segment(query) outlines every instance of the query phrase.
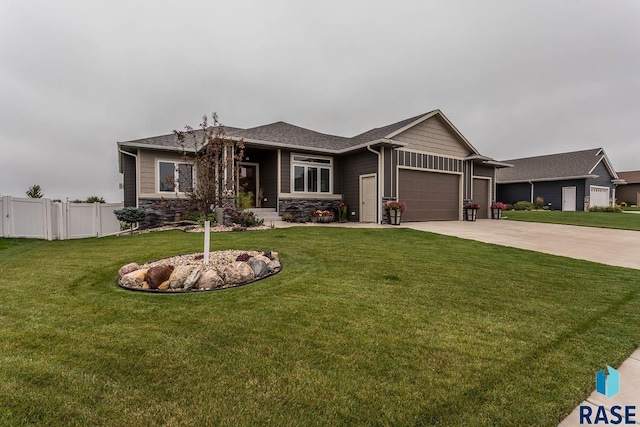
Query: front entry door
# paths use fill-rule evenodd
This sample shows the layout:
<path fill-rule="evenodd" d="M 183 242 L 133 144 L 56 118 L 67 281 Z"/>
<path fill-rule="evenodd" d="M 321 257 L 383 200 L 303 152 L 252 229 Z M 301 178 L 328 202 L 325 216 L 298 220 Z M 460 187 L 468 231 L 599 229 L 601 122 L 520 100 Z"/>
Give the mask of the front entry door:
<path fill-rule="evenodd" d="M 376 175 L 369 175 L 365 176 L 360 176 L 360 222 L 376 222 L 377 212 L 377 192 Z"/>
<path fill-rule="evenodd" d="M 562 187 L 562 211 L 576 211 L 576 187 Z"/>
<path fill-rule="evenodd" d="M 249 207 L 256 207 L 256 199 L 257 195 L 256 191 L 257 183 L 257 166 L 253 165 L 240 165 L 239 188 L 241 192 L 248 193 L 252 193 L 253 196 L 251 206 Z"/>

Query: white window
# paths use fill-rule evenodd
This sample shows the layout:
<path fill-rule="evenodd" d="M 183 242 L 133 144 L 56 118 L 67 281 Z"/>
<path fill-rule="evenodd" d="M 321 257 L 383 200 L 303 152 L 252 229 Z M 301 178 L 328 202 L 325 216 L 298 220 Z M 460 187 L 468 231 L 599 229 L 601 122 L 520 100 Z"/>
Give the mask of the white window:
<path fill-rule="evenodd" d="M 292 155 L 293 184 L 293 192 L 300 193 L 325 193 L 330 194 L 332 191 L 332 158 L 303 155 Z"/>
<path fill-rule="evenodd" d="M 166 161 L 158 161 L 158 188 L 160 193 L 184 193 L 192 190 L 193 182 L 193 166 L 189 164 L 185 163 Z"/>

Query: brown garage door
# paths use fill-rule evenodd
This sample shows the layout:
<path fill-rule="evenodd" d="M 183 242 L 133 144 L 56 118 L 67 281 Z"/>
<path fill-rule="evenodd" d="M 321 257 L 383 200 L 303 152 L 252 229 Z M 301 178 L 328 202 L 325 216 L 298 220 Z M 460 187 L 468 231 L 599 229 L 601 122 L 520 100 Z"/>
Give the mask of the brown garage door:
<path fill-rule="evenodd" d="M 473 178 L 473 201 L 479 204 L 480 208 L 477 213 L 477 219 L 485 219 L 489 218 L 489 208 L 488 204 L 489 198 L 489 185 L 490 181 L 485 179 L 479 179 Z"/>
<path fill-rule="evenodd" d="M 452 220 L 458 220 L 461 211 L 460 202 L 459 175 L 433 172 L 426 172 L 417 170 L 399 169 L 399 200 L 407 202 L 407 210 L 402 217 L 402 221 Z"/>

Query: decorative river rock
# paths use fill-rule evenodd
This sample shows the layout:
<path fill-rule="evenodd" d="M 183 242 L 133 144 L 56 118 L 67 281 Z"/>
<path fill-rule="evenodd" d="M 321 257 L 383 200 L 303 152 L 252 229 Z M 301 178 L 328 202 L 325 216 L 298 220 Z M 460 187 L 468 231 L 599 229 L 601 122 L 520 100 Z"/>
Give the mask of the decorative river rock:
<path fill-rule="evenodd" d="M 127 264 L 120 268 L 118 284 L 125 289 L 156 292 L 163 292 L 172 293 L 215 290 L 239 286 L 268 277 L 279 272 L 282 268 L 277 252 L 271 251 L 264 252 L 258 251 L 228 250 L 224 251 L 209 252 L 209 265 L 204 265 L 202 253 L 196 253 L 171 257 L 139 265 L 135 263 Z"/>

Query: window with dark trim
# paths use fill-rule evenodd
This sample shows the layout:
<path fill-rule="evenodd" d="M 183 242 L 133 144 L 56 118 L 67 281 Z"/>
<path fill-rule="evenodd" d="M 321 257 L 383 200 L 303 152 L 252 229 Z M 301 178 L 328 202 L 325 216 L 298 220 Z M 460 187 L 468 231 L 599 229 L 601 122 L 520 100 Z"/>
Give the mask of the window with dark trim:
<path fill-rule="evenodd" d="M 175 192 L 182 193 L 191 191 L 193 184 L 193 166 L 189 164 L 185 163 L 166 161 L 158 161 L 158 175 L 159 179 L 158 186 L 159 192 Z"/>

